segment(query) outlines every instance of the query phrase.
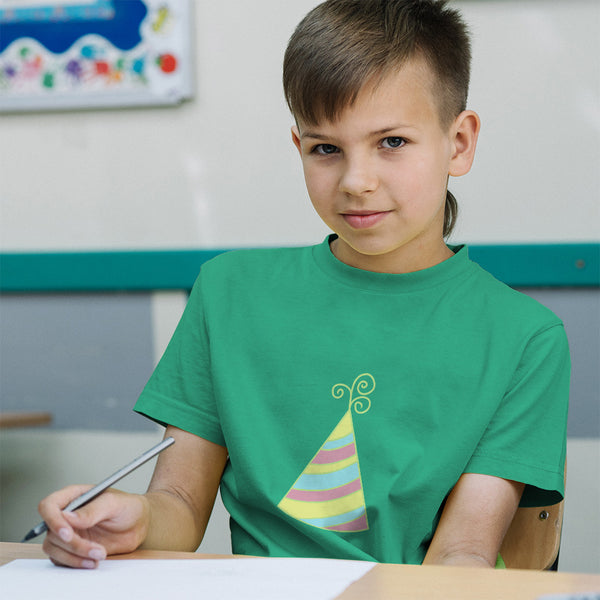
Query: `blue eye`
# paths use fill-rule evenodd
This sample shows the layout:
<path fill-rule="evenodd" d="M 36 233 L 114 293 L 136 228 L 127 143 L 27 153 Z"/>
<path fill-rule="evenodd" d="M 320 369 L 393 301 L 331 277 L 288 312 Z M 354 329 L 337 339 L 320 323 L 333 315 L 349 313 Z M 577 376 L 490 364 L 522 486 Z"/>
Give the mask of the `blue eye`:
<path fill-rule="evenodd" d="M 386 148 L 395 149 L 402 147 L 406 142 L 405 138 L 399 137 L 386 137 L 382 142 L 382 146 Z"/>
<path fill-rule="evenodd" d="M 327 155 L 334 154 L 338 152 L 338 148 L 331 144 L 319 144 L 313 148 L 312 152 L 322 155 Z"/>

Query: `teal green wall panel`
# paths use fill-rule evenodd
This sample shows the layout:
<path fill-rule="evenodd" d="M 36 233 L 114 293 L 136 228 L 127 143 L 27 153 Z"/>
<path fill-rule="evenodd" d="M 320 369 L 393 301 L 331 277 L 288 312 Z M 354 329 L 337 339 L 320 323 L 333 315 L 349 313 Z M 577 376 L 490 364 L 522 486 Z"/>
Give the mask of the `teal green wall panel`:
<path fill-rule="evenodd" d="M 147 251 L 124 251 L 44 253 L 5 253 L 0 255 L 0 292 L 110 291 L 137 291 L 161 289 L 191 289 L 202 264 L 223 251 L 217 250 L 151 250 Z"/>
<path fill-rule="evenodd" d="M 140 250 L 130 251 L 0 253 L 0 292 L 19 292 L 136 291 L 168 289 L 191 289 L 202 263 L 226 250 Z M 578 244 L 475 245 L 468 247 L 471 258 L 510 286 L 547 287 L 600 286 L 600 243 Z"/>
<path fill-rule="evenodd" d="M 533 287 L 596 286 L 600 285 L 600 243 L 589 243 L 585 244 L 542 244 L 520 245 L 482 245 L 469 247 L 470 257 L 500 280 L 514 287 Z"/>

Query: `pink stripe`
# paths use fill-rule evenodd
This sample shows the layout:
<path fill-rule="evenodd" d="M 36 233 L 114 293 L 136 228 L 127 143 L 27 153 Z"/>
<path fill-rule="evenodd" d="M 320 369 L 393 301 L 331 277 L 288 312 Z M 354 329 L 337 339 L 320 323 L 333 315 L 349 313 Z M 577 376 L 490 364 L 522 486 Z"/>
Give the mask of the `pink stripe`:
<path fill-rule="evenodd" d="M 366 514 L 352 521 L 338 525 L 325 527 L 325 529 L 335 531 L 360 531 L 368 529 L 366 517 Z"/>
<path fill-rule="evenodd" d="M 309 502 L 317 502 L 337 499 L 350 494 L 361 489 L 361 484 L 360 477 L 351 482 L 336 488 L 324 490 L 305 490 L 291 489 L 286 496 L 287 499 L 297 500 Z"/>
<path fill-rule="evenodd" d="M 333 450 L 321 450 L 311 462 L 317 464 L 325 464 L 337 462 L 355 455 L 356 451 L 354 442 L 341 448 Z"/>

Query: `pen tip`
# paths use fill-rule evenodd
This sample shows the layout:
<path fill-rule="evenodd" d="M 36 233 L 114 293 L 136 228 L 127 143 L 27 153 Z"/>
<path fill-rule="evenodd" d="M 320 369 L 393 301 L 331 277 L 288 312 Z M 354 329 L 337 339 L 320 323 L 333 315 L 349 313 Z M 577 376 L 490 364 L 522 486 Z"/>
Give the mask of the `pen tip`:
<path fill-rule="evenodd" d="M 37 537 L 32 529 L 31 531 L 29 531 L 21 541 L 20 543 L 24 543 L 35 537 Z"/>

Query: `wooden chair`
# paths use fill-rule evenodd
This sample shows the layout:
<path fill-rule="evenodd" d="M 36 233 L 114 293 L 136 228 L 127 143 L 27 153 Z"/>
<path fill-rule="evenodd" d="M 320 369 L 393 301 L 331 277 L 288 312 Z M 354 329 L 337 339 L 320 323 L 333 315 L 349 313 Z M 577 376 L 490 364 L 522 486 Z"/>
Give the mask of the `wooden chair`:
<path fill-rule="evenodd" d="M 542 507 L 519 507 L 500 548 L 500 554 L 507 568 L 542 570 L 557 570 L 564 509 L 564 500 L 554 505 Z M 567 467 L 566 462 L 564 472 L 566 488 L 566 475 Z"/>
<path fill-rule="evenodd" d="M 564 508 L 564 500 L 559 503 L 551 506 L 541 507 L 522 507 L 518 509 L 501 546 L 500 553 L 505 563 L 507 568 L 543 570 L 555 570 L 559 551 Z"/>

